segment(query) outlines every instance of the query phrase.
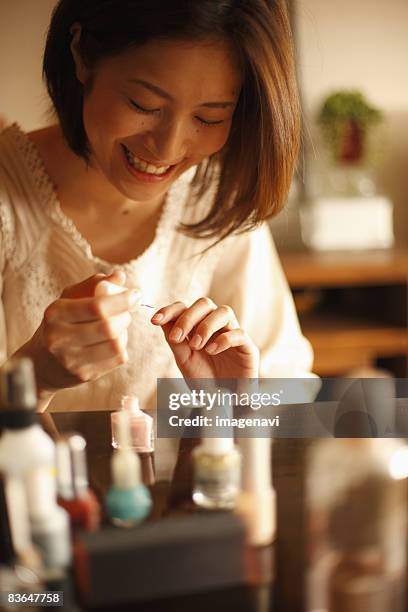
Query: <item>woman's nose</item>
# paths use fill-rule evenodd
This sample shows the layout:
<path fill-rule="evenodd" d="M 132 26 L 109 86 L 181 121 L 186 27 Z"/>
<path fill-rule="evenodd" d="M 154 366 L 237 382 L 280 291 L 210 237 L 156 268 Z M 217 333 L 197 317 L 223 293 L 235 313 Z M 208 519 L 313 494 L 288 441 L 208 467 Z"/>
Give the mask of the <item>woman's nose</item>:
<path fill-rule="evenodd" d="M 170 165 L 178 163 L 186 156 L 188 148 L 188 138 L 186 134 L 185 129 L 181 121 L 163 121 L 152 130 L 145 135 L 144 143 L 146 147 L 155 158 L 155 161 L 161 162 L 164 165 Z"/>

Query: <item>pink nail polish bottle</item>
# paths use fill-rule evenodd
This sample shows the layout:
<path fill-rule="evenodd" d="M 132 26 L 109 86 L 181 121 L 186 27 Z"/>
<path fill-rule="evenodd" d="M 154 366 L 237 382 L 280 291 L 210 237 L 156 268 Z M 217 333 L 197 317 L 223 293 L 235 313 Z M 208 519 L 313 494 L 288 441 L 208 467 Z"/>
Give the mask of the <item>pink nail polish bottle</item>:
<path fill-rule="evenodd" d="M 138 453 L 152 453 L 154 450 L 154 437 L 153 418 L 148 414 L 140 409 L 138 397 L 130 395 L 128 396 L 123 396 L 121 400 L 121 410 L 111 414 L 112 445 L 115 449 L 120 448 L 118 432 L 119 430 L 119 413 L 124 410 L 128 411 L 130 423 L 131 444 L 134 451 Z"/>

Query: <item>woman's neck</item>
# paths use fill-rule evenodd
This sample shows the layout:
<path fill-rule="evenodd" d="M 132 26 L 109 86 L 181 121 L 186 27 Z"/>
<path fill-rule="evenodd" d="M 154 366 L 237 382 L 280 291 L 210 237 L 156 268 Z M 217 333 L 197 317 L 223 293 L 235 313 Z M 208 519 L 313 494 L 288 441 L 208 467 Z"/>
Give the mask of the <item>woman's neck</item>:
<path fill-rule="evenodd" d="M 137 257 L 151 244 L 154 239 L 164 200 L 163 196 L 159 201 L 142 204 L 125 198 L 94 168 L 87 166 L 86 162 L 74 154 L 66 145 L 59 126 L 51 127 L 29 133 L 29 137 L 37 147 L 44 163 L 47 172 L 55 187 L 62 210 L 71 220 L 90 245 L 94 255 L 111 262 L 121 264 Z"/>
<path fill-rule="evenodd" d="M 47 171 L 56 189 L 59 200 L 64 211 L 68 214 L 80 208 L 83 214 L 87 210 L 90 215 L 97 214 L 112 217 L 121 217 L 125 214 L 144 222 L 148 217 L 157 215 L 163 204 L 163 196 L 142 206 L 138 202 L 128 199 L 115 188 L 97 168 L 87 164 L 85 160 L 74 154 L 69 148 L 66 143 L 59 125 L 55 125 L 29 133 L 29 137 L 37 147 L 45 165 Z"/>

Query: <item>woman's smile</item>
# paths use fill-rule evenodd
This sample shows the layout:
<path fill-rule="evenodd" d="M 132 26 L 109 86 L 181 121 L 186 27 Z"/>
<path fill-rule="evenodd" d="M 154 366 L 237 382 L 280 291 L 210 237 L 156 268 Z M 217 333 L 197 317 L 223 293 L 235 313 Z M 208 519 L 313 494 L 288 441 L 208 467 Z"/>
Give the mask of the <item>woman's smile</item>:
<path fill-rule="evenodd" d="M 173 173 L 177 165 L 167 166 L 156 166 L 134 155 L 126 146 L 122 144 L 123 156 L 127 170 L 132 176 L 140 181 L 151 183 L 155 183 L 163 181 L 169 178 Z"/>

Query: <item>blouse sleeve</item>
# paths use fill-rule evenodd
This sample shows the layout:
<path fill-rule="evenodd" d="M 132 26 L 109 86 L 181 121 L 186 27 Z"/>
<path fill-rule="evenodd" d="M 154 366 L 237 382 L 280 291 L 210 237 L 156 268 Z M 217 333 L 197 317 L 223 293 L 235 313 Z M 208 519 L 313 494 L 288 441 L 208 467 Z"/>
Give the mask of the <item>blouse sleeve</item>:
<path fill-rule="evenodd" d="M 227 242 L 213 278 L 209 296 L 218 304 L 227 304 L 234 309 L 241 327 L 247 331 L 260 350 L 261 356 L 260 377 L 265 378 L 300 378 L 314 376 L 311 372 L 313 357 L 311 346 L 301 332 L 291 293 L 281 267 L 269 228 L 265 225 L 251 232 L 227 238 Z"/>

